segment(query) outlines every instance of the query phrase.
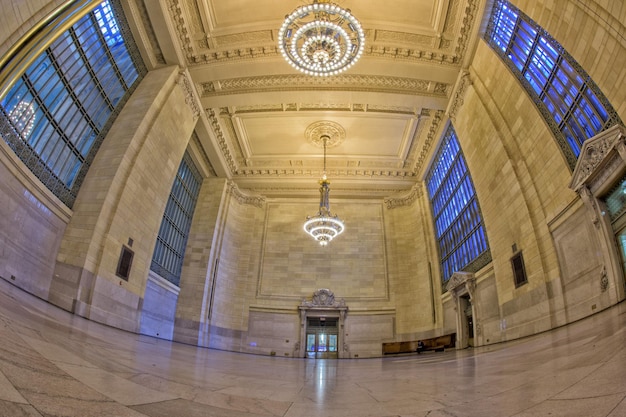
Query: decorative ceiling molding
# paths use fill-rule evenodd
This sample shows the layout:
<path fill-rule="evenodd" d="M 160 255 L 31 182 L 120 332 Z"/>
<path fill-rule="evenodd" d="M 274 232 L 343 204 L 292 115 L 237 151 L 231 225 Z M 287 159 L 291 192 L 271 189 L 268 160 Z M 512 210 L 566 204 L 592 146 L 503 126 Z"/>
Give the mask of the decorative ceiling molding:
<path fill-rule="evenodd" d="M 422 146 L 420 154 L 418 160 L 412 173 L 413 176 L 417 176 L 422 169 L 428 155 L 431 147 L 434 142 L 436 142 L 437 136 L 436 136 L 439 126 L 444 119 L 444 111 L 440 110 L 438 111 L 431 111 L 431 116 L 432 118 L 430 128 L 425 141 L 424 145 Z"/>
<path fill-rule="evenodd" d="M 446 21 L 442 33 L 435 36 L 397 31 L 378 29 L 366 30 L 366 47 L 363 55 L 375 56 L 378 58 L 401 59 L 416 61 L 432 61 L 447 65 L 456 65 L 460 63 L 467 48 L 469 37 L 476 20 L 479 0 L 454 0 L 450 2 L 446 15 Z M 196 1 L 186 0 L 168 0 L 167 8 L 189 65 L 199 65 L 219 61 L 249 59 L 261 57 L 272 57 L 280 55 L 274 37 L 273 30 L 258 30 L 218 36 L 213 36 L 203 27 L 201 14 Z M 458 13 L 465 1 L 468 2 L 462 13 Z M 452 41 L 456 35 L 457 41 Z M 238 45 L 245 46 L 238 49 Z M 415 46 L 423 48 L 417 50 Z"/>
<path fill-rule="evenodd" d="M 396 198 L 385 198 L 384 202 L 388 209 L 392 209 L 400 207 L 409 206 L 413 204 L 417 199 L 423 197 L 423 192 L 422 183 L 416 183 L 412 188 L 410 192 L 404 196 Z"/>
<path fill-rule="evenodd" d="M 237 169 L 236 165 L 227 143 L 218 119 L 218 118 L 213 109 L 206 109 L 207 118 L 208 118 L 212 132 L 213 132 L 217 139 L 217 142 L 222 153 L 226 161 L 228 167 L 231 173 L 235 173 Z"/>
<path fill-rule="evenodd" d="M 346 134 L 345 129 L 338 123 L 331 121 L 317 121 L 308 126 L 305 131 L 304 135 L 308 142 L 315 146 L 331 148 L 340 145 L 345 140 Z M 321 140 L 324 135 L 327 139 L 327 141 Z"/>
<path fill-rule="evenodd" d="M 361 166 L 359 170 L 347 167 L 344 169 L 327 169 L 328 176 L 337 179 L 349 178 L 352 179 L 377 177 L 384 178 L 411 178 L 415 175 L 407 170 L 395 169 L 382 169 L 379 163 L 370 169 L 363 169 Z M 280 168 L 270 167 L 266 168 L 258 167 L 247 167 L 237 170 L 236 175 L 240 177 L 263 177 L 300 178 L 314 176 L 320 176 L 322 169 L 306 169 Z"/>
<path fill-rule="evenodd" d="M 277 186 L 265 185 L 261 187 L 257 187 L 245 188 L 246 191 L 261 195 L 273 195 L 271 196 L 283 195 L 288 197 L 292 195 L 309 195 L 311 192 L 311 187 L 309 186 L 296 187 L 292 186 Z M 384 199 L 383 195 L 394 195 L 408 192 L 407 188 L 389 187 L 382 188 L 380 187 L 373 186 L 366 189 L 361 187 L 357 188 L 351 187 L 341 187 L 341 193 L 345 195 L 369 197 L 376 196 L 382 196 L 378 198 Z"/>
<path fill-rule="evenodd" d="M 200 88 L 202 97 L 209 97 L 228 94 L 236 94 L 266 91 L 305 90 L 316 90 L 322 87 L 329 90 L 342 91 L 361 91 L 434 96 L 447 99 L 453 85 L 445 83 L 434 83 L 430 81 L 403 77 L 391 77 L 372 75 L 344 74 L 333 77 L 316 77 L 297 74 L 291 75 L 282 75 L 247 77 L 237 78 L 201 83 Z"/>
<path fill-rule="evenodd" d="M 451 120 L 456 120 L 456 116 L 459 110 L 462 106 L 464 102 L 464 98 L 468 88 L 472 85 L 471 79 L 467 70 L 463 70 L 459 75 L 459 80 L 457 84 L 448 108 L 448 114 Z"/>
<path fill-rule="evenodd" d="M 242 192 L 236 184 L 231 180 L 228 181 L 228 186 L 230 193 L 235 199 L 239 204 L 246 205 L 250 205 L 254 206 L 258 208 L 262 208 L 266 201 L 264 197 L 256 195 L 250 195 Z"/>
<path fill-rule="evenodd" d="M 478 4 L 480 0 L 467 0 L 467 6 L 465 9 L 465 13 L 462 20 L 462 25 L 460 29 L 455 54 L 460 57 L 464 55 L 467 49 L 471 34 L 478 15 Z"/>
<path fill-rule="evenodd" d="M 326 111 L 365 112 L 394 114 L 409 115 L 418 115 L 418 108 L 414 107 L 383 105 L 377 105 L 354 103 L 329 103 L 325 104 L 319 103 L 285 103 L 283 104 L 267 104 L 253 105 L 235 106 L 228 108 L 226 112 L 221 112 L 221 115 L 232 115 L 269 112 Z"/>
<path fill-rule="evenodd" d="M 199 119 L 202 110 L 199 100 L 196 95 L 195 90 L 193 86 L 191 78 L 187 70 L 183 70 L 178 72 L 178 76 L 176 80 L 176 84 L 180 86 L 183 91 L 185 95 L 185 103 L 189 106 L 192 111 L 194 115 L 194 119 Z"/>

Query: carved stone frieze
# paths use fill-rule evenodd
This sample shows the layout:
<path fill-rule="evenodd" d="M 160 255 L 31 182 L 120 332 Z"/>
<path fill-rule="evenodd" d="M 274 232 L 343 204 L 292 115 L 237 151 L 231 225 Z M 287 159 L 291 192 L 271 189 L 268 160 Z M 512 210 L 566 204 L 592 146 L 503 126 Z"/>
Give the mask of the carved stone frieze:
<path fill-rule="evenodd" d="M 193 62 L 193 50 L 191 41 L 185 20 L 183 14 L 183 10 L 179 0 L 168 0 L 167 6 L 169 11 L 172 23 L 181 43 L 183 52 L 188 62 Z"/>
<path fill-rule="evenodd" d="M 259 113 L 266 112 L 273 112 L 302 111 L 300 112 L 327 110 L 353 112 L 365 112 L 394 114 L 411 115 L 417 115 L 417 108 L 405 106 L 381 105 L 377 105 L 357 103 L 284 103 L 282 104 L 264 104 L 236 106 L 229 110 L 229 114 Z"/>
<path fill-rule="evenodd" d="M 229 181 L 228 185 L 230 193 L 235 199 L 239 204 L 243 204 L 250 205 L 254 206 L 258 208 L 262 208 L 265 203 L 265 198 L 261 196 L 251 195 L 246 194 L 241 191 L 233 181 Z"/>
<path fill-rule="evenodd" d="M 227 35 L 217 36 L 213 38 L 214 42 L 217 47 L 222 47 L 232 45 L 248 45 L 252 43 L 256 44 L 259 43 L 268 42 L 269 43 L 274 41 L 272 31 L 268 30 L 262 31 L 246 32 Z"/>
<path fill-rule="evenodd" d="M 221 152 L 225 159 L 227 163 L 228 167 L 232 173 L 236 172 L 237 168 L 233 157 L 230 150 L 227 142 L 225 138 L 217 116 L 213 109 L 206 109 L 206 113 L 212 130 L 216 137 Z"/>
<path fill-rule="evenodd" d="M 423 146 L 421 148 L 420 154 L 416 163 L 415 167 L 413 171 L 413 175 L 415 176 L 419 173 L 422 168 L 425 161 L 430 151 L 431 146 L 436 140 L 437 136 L 437 132 L 440 124 L 444 119 L 444 111 L 438 110 L 440 111 L 433 111 L 434 113 L 431 117 L 431 122 L 430 127 Z"/>
<path fill-rule="evenodd" d="M 392 209 L 405 206 L 409 206 L 413 204 L 417 199 L 422 197 L 423 193 L 422 188 L 420 184 L 415 184 L 409 193 L 402 197 L 396 198 L 385 198 L 384 201 L 388 209 Z"/>
<path fill-rule="evenodd" d="M 456 120 L 456 116 L 459 110 L 462 106 L 464 102 L 464 98 L 467 90 L 472 84 L 468 71 L 465 70 L 460 73 L 460 78 L 457 84 L 456 90 L 453 95 L 449 108 L 448 113 L 451 120 Z"/>
<path fill-rule="evenodd" d="M 376 42 L 394 42 L 403 44 L 418 45 L 426 46 L 431 48 L 435 47 L 435 42 L 436 38 L 432 36 L 408 33 L 404 32 L 383 30 L 376 30 L 374 36 Z"/>
<path fill-rule="evenodd" d="M 397 77 L 373 75 L 349 74 L 344 74 L 333 77 L 316 77 L 297 74 L 292 75 L 281 75 L 261 76 L 227 79 L 216 82 L 201 83 L 200 88 L 203 97 L 228 94 L 239 94 L 245 92 L 272 91 L 280 91 L 292 89 L 302 90 L 315 89 L 322 87 L 338 91 L 347 90 L 354 91 L 393 92 L 405 94 L 426 95 L 441 97 L 446 97 L 451 86 L 444 83 L 438 83 L 430 93 L 431 81 L 402 77 Z"/>
<path fill-rule="evenodd" d="M 195 119 L 199 118 L 201 113 L 201 106 L 199 102 L 196 98 L 195 91 L 191 80 L 189 75 L 187 71 L 180 71 L 177 78 L 176 82 L 183 90 L 185 94 L 185 102 L 191 109 L 194 115 Z"/>
<path fill-rule="evenodd" d="M 467 5 L 465 9 L 465 13 L 461 22 L 461 26 L 455 52 L 461 58 L 467 50 L 470 37 L 478 15 L 479 0 L 468 0 Z"/>

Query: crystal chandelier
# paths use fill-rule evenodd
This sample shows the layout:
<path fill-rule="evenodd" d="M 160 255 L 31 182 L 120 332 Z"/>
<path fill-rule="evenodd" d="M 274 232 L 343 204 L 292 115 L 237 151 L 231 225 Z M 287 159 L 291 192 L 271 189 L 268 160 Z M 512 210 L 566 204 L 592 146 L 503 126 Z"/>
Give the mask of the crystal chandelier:
<path fill-rule="evenodd" d="M 344 9 L 328 0 L 314 0 L 313 4 L 301 6 L 285 17 L 285 21 L 278 32 L 279 48 L 285 59 L 295 68 L 309 75 L 318 76 L 336 75 L 353 65 L 360 57 L 364 48 L 365 35 L 358 20 L 351 13 L 349 9 Z"/>
<path fill-rule="evenodd" d="M 339 219 L 337 215 L 332 215 L 329 206 L 329 186 L 330 182 L 327 178 L 326 171 L 326 149 L 327 141 L 331 138 L 324 134 L 321 138 L 323 142 L 324 150 L 324 167 L 322 179 L 319 181 L 320 185 L 320 203 L 318 213 L 313 216 L 308 216 L 304 224 L 304 230 L 317 241 L 321 246 L 325 246 L 334 238 L 343 232 L 345 228 L 343 221 Z"/>

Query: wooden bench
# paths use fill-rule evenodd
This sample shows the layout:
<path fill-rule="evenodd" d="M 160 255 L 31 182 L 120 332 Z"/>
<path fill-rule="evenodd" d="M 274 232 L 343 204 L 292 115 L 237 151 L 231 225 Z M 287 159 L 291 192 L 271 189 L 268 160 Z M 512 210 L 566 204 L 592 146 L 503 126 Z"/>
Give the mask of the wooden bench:
<path fill-rule="evenodd" d="M 455 333 L 428 339 L 422 339 L 424 346 L 420 352 L 428 351 L 443 352 L 447 348 L 454 348 L 456 335 L 454 334 Z M 384 355 L 392 354 L 413 353 L 418 352 L 418 340 L 413 341 L 393 342 L 382 343 L 382 351 Z"/>

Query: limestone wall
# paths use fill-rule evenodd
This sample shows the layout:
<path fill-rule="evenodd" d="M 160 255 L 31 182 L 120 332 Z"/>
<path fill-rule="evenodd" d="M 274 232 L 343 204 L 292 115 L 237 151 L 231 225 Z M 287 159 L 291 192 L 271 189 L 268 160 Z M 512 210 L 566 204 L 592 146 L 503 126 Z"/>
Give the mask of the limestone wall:
<path fill-rule="evenodd" d="M 157 234 L 175 175 L 197 119 L 187 103 L 185 91 L 178 83 L 182 76 L 176 66 L 150 72 L 141 83 L 110 130 L 90 168 L 73 208 L 74 212 L 62 241 L 49 299 L 55 304 L 89 318 L 132 331 L 137 331 L 139 315 Z M 132 267 L 128 281 L 115 276 L 122 245 L 134 251 Z"/>

